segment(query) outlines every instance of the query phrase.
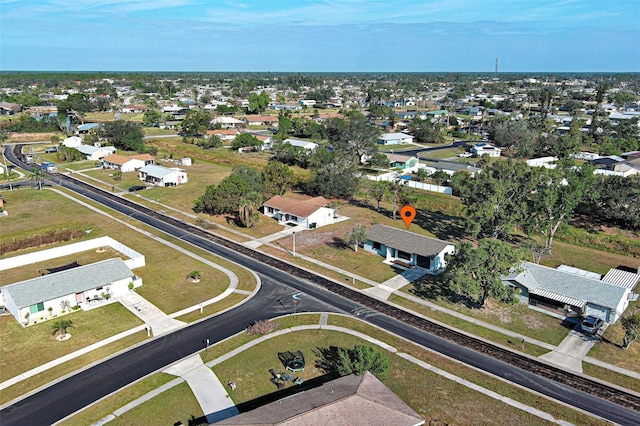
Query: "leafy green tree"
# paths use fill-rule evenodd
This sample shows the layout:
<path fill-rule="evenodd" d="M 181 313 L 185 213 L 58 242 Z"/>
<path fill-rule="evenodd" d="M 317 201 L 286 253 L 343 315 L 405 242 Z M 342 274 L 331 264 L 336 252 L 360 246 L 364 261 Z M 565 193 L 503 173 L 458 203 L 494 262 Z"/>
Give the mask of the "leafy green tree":
<path fill-rule="evenodd" d="M 262 171 L 262 178 L 264 190 L 264 194 L 268 197 L 275 195 L 283 195 L 292 188 L 295 177 L 293 172 L 287 165 L 275 160 L 270 160 Z"/>
<path fill-rule="evenodd" d="M 103 124 L 98 132 L 99 137 L 103 140 L 105 140 L 118 149 L 129 151 L 135 151 L 143 154 L 146 150 L 144 139 L 144 133 L 141 125 L 130 121 L 120 120 L 116 120 L 112 122 L 107 122 Z"/>
<path fill-rule="evenodd" d="M 507 119 L 493 122 L 492 127 L 490 131 L 490 135 L 495 144 L 500 147 L 510 150 L 516 149 L 520 157 L 528 157 L 533 153 L 533 149 L 536 137 L 536 132 L 530 129 L 527 121 L 514 121 Z"/>
<path fill-rule="evenodd" d="M 367 229 L 364 225 L 356 224 L 351 231 L 348 232 L 346 236 L 346 243 L 354 246 L 354 251 L 357 252 L 358 250 L 358 246 L 362 244 L 366 241 L 367 237 Z"/>
<path fill-rule="evenodd" d="M 379 213 L 380 209 L 380 204 L 381 202 L 389 192 L 389 183 L 385 181 L 376 181 L 371 183 L 368 190 L 368 194 L 372 199 L 376 201 L 377 204 L 376 209 Z"/>
<path fill-rule="evenodd" d="M 617 226 L 632 230 L 636 230 L 640 229 L 640 176 L 610 176 L 600 175 L 595 177 L 595 180 L 591 190 L 586 193 L 582 203 L 579 208 L 581 212 L 595 216 L 599 220 Z"/>
<path fill-rule="evenodd" d="M 211 116 L 206 110 L 192 109 L 187 112 L 184 119 L 180 125 L 181 131 L 186 134 L 193 137 L 200 137 L 205 134 L 210 125 Z"/>
<path fill-rule="evenodd" d="M 156 126 L 161 122 L 162 118 L 162 114 L 158 110 L 152 109 L 148 109 L 150 110 L 145 111 L 143 115 L 143 123 L 144 125 L 149 127 L 154 126 Z"/>
<path fill-rule="evenodd" d="M 122 179 L 122 171 L 118 170 L 115 170 L 112 175 L 112 176 L 115 181 L 121 181 Z"/>
<path fill-rule="evenodd" d="M 478 236 L 495 238 L 507 236 L 517 224 L 520 224 L 527 213 L 527 196 L 535 187 L 535 180 L 533 176 L 539 170 L 524 166 L 511 160 L 494 162 L 473 178 L 454 178 L 454 187 L 461 197 L 464 204 L 467 218 L 467 229 L 474 238 Z"/>
<path fill-rule="evenodd" d="M 230 214 L 236 212 L 244 195 L 253 192 L 262 193 L 263 190 L 262 177 L 258 170 L 249 166 L 236 166 L 232 171 L 231 175 L 224 178 L 219 185 L 208 185 L 205 189 L 205 193 L 197 199 L 194 204 L 194 211 L 212 214 Z"/>
<path fill-rule="evenodd" d="M 356 164 L 352 158 L 333 154 L 330 162 L 319 168 L 314 169 L 314 176 L 309 184 L 309 188 L 311 192 L 327 197 L 343 198 L 347 199 L 352 197 L 358 189 L 359 181 Z"/>
<path fill-rule="evenodd" d="M 292 133 L 293 128 L 293 124 L 292 120 L 288 117 L 284 115 L 280 115 L 278 121 L 278 134 L 283 140 L 287 138 L 288 135 Z"/>
<path fill-rule="evenodd" d="M 264 111 L 269 104 L 270 99 L 268 93 L 264 92 L 260 92 L 259 94 L 257 93 L 252 94 L 249 98 L 249 103 L 248 112 L 251 113 L 258 114 Z"/>
<path fill-rule="evenodd" d="M 385 154 L 381 153 L 377 153 L 373 155 L 369 161 L 370 165 L 379 170 L 389 168 L 390 163 L 388 158 Z"/>
<path fill-rule="evenodd" d="M 423 120 L 416 116 L 411 120 L 409 127 L 411 133 L 417 142 L 421 143 L 436 144 L 442 144 L 445 140 L 439 124 L 433 123 L 429 120 Z"/>
<path fill-rule="evenodd" d="M 217 148 L 222 147 L 223 145 L 223 140 L 217 135 L 210 135 L 212 136 L 201 139 L 197 141 L 197 145 L 204 149 Z"/>
<path fill-rule="evenodd" d="M 96 109 L 89 99 L 86 94 L 80 93 L 71 94 L 64 100 L 59 101 L 57 105 L 58 114 L 62 116 L 66 116 L 72 111 L 79 113 L 84 113 L 92 111 Z"/>
<path fill-rule="evenodd" d="M 347 155 L 356 158 L 358 162 L 362 161 L 365 156 L 371 156 L 377 152 L 377 140 L 380 134 L 379 130 L 368 123 L 363 115 L 358 113 L 350 114 L 348 121 L 336 118 L 329 120 L 327 127 L 327 132 L 329 141 L 333 146 L 335 151 L 343 155 Z"/>
<path fill-rule="evenodd" d="M 591 187 L 594 179 L 592 167 L 586 165 L 578 169 L 570 167 L 559 167 L 555 169 L 540 168 L 536 170 L 537 183 L 535 189 L 528 194 L 527 211 L 522 220 L 525 231 L 529 234 L 537 234 L 542 236 L 545 243 L 543 249 L 546 254 L 551 254 L 554 236 L 560 225 L 567 222 L 572 216 L 574 211 Z"/>
<path fill-rule="evenodd" d="M 517 301 L 513 289 L 504 285 L 501 279 L 501 275 L 508 275 L 511 269 L 518 266 L 523 259 L 524 253 L 505 242 L 494 239 L 480 239 L 478 245 L 476 250 L 470 242 L 464 242 L 458 245 L 455 254 L 447 257 L 447 267 L 443 278 L 453 292 L 462 296 L 467 297 L 484 307 L 490 297 L 501 301 L 513 303 Z"/>
<path fill-rule="evenodd" d="M 236 150 L 245 147 L 252 147 L 261 146 L 264 144 L 260 140 L 250 133 L 243 133 L 235 137 L 231 144 L 232 149 Z"/>
<path fill-rule="evenodd" d="M 627 315 L 620 318 L 620 322 L 625 332 L 623 339 L 623 347 L 626 349 L 635 341 L 640 337 L 640 309 L 636 308 L 634 312 L 630 315 Z"/>
<path fill-rule="evenodd" d="M 316 366 L 328 374 L 340 376 L 344 376 L 352 374 L 361 375 L 368 371 L 380 379 L 384 379 L 389 370 L 390 364 L 388 357 L 380 352 L 377 348 L 364 345 L 357 345 L 352 348 L 331 346 L 327 348 L 318 347 L 314 352 L 317 357 Z"/>
<path fill-rule="evenodd" d="M 437 185 L 442 185 L 446 183 L 451 177 L 449 174 L 441 170 L 438 170 L 435 172 L 430 176 L 436 184 Z"/>

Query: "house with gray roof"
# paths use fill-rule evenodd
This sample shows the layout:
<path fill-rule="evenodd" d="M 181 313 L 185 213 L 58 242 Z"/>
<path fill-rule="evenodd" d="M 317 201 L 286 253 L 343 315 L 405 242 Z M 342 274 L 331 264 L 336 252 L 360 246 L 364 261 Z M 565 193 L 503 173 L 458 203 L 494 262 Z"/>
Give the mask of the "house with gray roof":
<path fill-rule="evenodd" d="M 364 244 L 364 250 L 383 256 L 387 263 L 405 267 L 417 266 L 426 269 L 431 273 L 438 273 L 443 271 L 446 266 L 445 255 L 454 253 L 456 246 L 452 243 L 384 225 L 377 224 L 367 231 L 367 240 Z"/>
<path fill-rule="evenodd" d="M 360 376 L 350 375 L 332 380 L 314 388 L 307 389 L 304 384 L 299 387 L 299 392 L 215 423 L 217 425 L 236 426 L 245 425 L 278 425 L 283 426 L 306 425 L 343 425 L 356 426 L 383 425 L 406 426 L 419 426 L 425 423 L 424 419 L 389 389 L 369 371 Z"/>
<path fill-rule="evenodd" d="M 620 285 L 597 279 L 590 276 L 552 268 L 524 261 L 520 270 L 502 278 L 504 284 L 516 288 L 519 292 L 521 302 L 533 305 L 540 305 L 566 311 L 571 310 L 585 316 L 592 315 L 612 324 L 620 318 L 628 306 L 632 290 L 630 286 Z M 620 282 L 627 282 L 623 277 Z M 609 278 L 614 281 L 613 276 Z"/>
<path fill-rule="evenodd" d="M 158 165 L 149 164 L 143 167 L 138 170 L 139 180 L 152 184 L 155 186 L 177 186 L 188 182 L 188 176 L 184 169 L 176 168 L 168 168 Z"/>
<path fill-rule="evenodd" d="M 141 279 L 134 274 L 121 258 L 113 258 L 86 265 L 79 266 L 11 284 L 0 287 L 0 292 L 6 308 L 21 324 L 42 317 L 49 317 L 49 307 L 52 315 L 57 315 L 63 310 L 104 299 L 106 295 L 113 296 L 129 291 L 129 283 L 133 283 L 136 287 L 141 285 Z"/>
<path fill-rule="evenodd" d="M 116 153 L 116 148 L 112 146 L 95 146 L 82 144 L 76 148 L 76 149 L 85 156 L 87 160 L 96 161 L 101 160 L 107 156 L 111 155 Z"/>
<path fill-rule="evenodd" d="M 411 135 L 403 133 L 382 133 L 378 139 L 377 143 L 383 145 L 393 145 L 413 143 L 414 137 Z"/>

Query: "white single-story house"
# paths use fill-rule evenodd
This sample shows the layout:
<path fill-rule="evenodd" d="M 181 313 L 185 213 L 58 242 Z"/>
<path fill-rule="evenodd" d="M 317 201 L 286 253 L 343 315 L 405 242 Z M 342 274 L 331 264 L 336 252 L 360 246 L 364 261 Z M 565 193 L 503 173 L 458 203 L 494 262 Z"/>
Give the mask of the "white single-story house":
<path fill-rule="evenodd" d="M 79 151 L 85 156 L 87 160 L 97 161 L 102 159 L 109 155 L 116 153 L 116 148 L 112 146 L 97 146 L 85 145 L 83 144 L 76 148 Z"/>
<path fill-rule="evenodd" d="M 410 135 L 403 133 L 383 133 L 378 139 L 378 144 L 385 145 L 393 145 L 413 143 L 414 137 Z"/>
<path fill-rule="evenodd" d="M 472 146 L 472 152 L 475 157 L 480 157 L 483 155 L 487 155 L 490 157 L 501 157 L 501 148 L 495 146 L 491 144 L 482 142 L 484 143 L 479 143 Z"/>
<path fill-rule="evenodd" d="M 127 172 L 135 171 L 147 165 L 154 164 L 154 158 L 148 154 L 141 154 L 130 156 L 125 156 L 116 154 L 112 154 L 103 158 L 102 162 L 104 168 L 115 169 L 124 173 Z"/>
<path fill-rule="evenodd" d="M 288 138 L 282 141 L 283 145 L 288 143 L 295 147 L 301 148 L 307 151 L 314 151 L 318 146 L 319 145 L 313 142 Z"/>
<path fill-rule="evenodd" d="M 477 172 L 478 173 L 482 171 L 482 169 L 478 167 L 460 162 L 459 162 L 427 158 L 422 160 L 424 167 L 432 173 L 436 171 L 443 171 L 451 176 L 458 172 L 467 171 L 473 178 Z"/>
<path fill-rule="evenodd" d="M 598 317 L 607 322 L 613 324 L 620 318 L 628 306 L 632 289 L 628 286 L 619 285 L 581 273 L 574 273 L 527 262 L 523 262 L 520 270 L 502 278 L 504 284 L 517 288 L 521 302 L 533 305 L 540 305 L 568 312 L 570 310 L 584 316 L 591 315 Z"/>
<path fill-rule="evenodd" d="M 188 181 L 187 173 L 183 169 L 177 168 L 168 168 L 157 165 L 148 165 L 138 169 L 139 179 L 142 181 L 158 186 L 175 186 L 189 182 Z"/>
<path fill-rule="evenodd" d="M 218 136 L 222 141 L 226 141 L 228 142 L 232 141 L 239 135 L 239 131 L 235 129 L 217 129 L 213 130 L 208 130 L 205 135 L 205 137 L 210 138 L 214 136 Z"/>
<path fill-rule="evenodd" d="M 385 262 L 391 263 L 405 267 L 417 266 L 426 269 L 431 273 L 438 273 L 443 271 L 446 266 L 445 255 L 455 253 L 455 244 L 384 225 L 377 224 L 367 231 L 367 240 L 364 244 L 364 249 L 385 257 Z"/>
<path fill-rule="evenodd" d="M 59 314 L 63 310 L 67 310 L 71 307 L 107 298 L 107 294 L 111 297 L 127 292 L 131 282 L 136 287 L 142 285 L 142 280 L 134 274 L 121 258 L 113 258 L 98 262 L 53 273 L 7 285 L 0 287 L 5 306 L 10 313 L 22 324 Z"/>
<path fill-rule="evenodd" d="M 307 228 L 311 229 L 334 223 L 335 209 L 326 207 L 329 201 L 322 197 L 317 197 L 302 201 L 283 197 L 277 195 L 263 203 L 263 213 L 268 216 L 273 217 L 281 223 L 289 223 L 298 225 L 305 224 Z"/>
<path fill-rule="evenodd" d="M 248 125 L 277 125 L 279 118 L 275 116 L 250 115 L 242 118 L 243 121 Z"/>
<path fill-rule="evenodd" d="M 211 120 L 212 125 L 213 124 L 220 124 L 222 128 L 230 129 L 234 128 L 238 128 L 244 126 L 244 122 L 236 118 L 230 117 L 226 117 L 222 116 L 224 117 L 217 117 Z"/>
<path fill-rule="evenodd" d="M 77 148 L 81 145 L 83 144 L 83 139 L 78 136 L 72 136 L 63 140 L 62 143 L 63 146 L 69 148 Z"/>

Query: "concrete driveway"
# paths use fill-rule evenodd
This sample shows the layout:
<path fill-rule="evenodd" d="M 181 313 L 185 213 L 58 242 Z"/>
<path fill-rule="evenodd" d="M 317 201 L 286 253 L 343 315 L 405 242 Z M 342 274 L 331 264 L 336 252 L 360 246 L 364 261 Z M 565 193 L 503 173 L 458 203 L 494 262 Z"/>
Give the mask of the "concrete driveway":
<path fill-rule="evenodd" d="M 542 355 L 541 359 L 565 369 L 581 373 L 583 372 L 582 366 L 582 362 L 596 342 L 600 340 L 599 335 L 588 335 L 581 332 L 579 323 L 552 352 Z"/>

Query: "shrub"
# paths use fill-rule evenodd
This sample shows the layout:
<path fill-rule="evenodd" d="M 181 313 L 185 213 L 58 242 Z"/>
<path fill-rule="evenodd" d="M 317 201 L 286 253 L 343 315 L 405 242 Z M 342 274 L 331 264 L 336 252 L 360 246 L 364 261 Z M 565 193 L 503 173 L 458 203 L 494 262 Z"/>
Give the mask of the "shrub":
<path fill-rule="evenodd" d="M 247 328 L 247 335 L 253 336 L 258 334 L 265 335 L 277 330 L 280 329 L 280 324 L 276 322 L 273 322 L 269 320 L 261 320 L 255 322 Z"/>

